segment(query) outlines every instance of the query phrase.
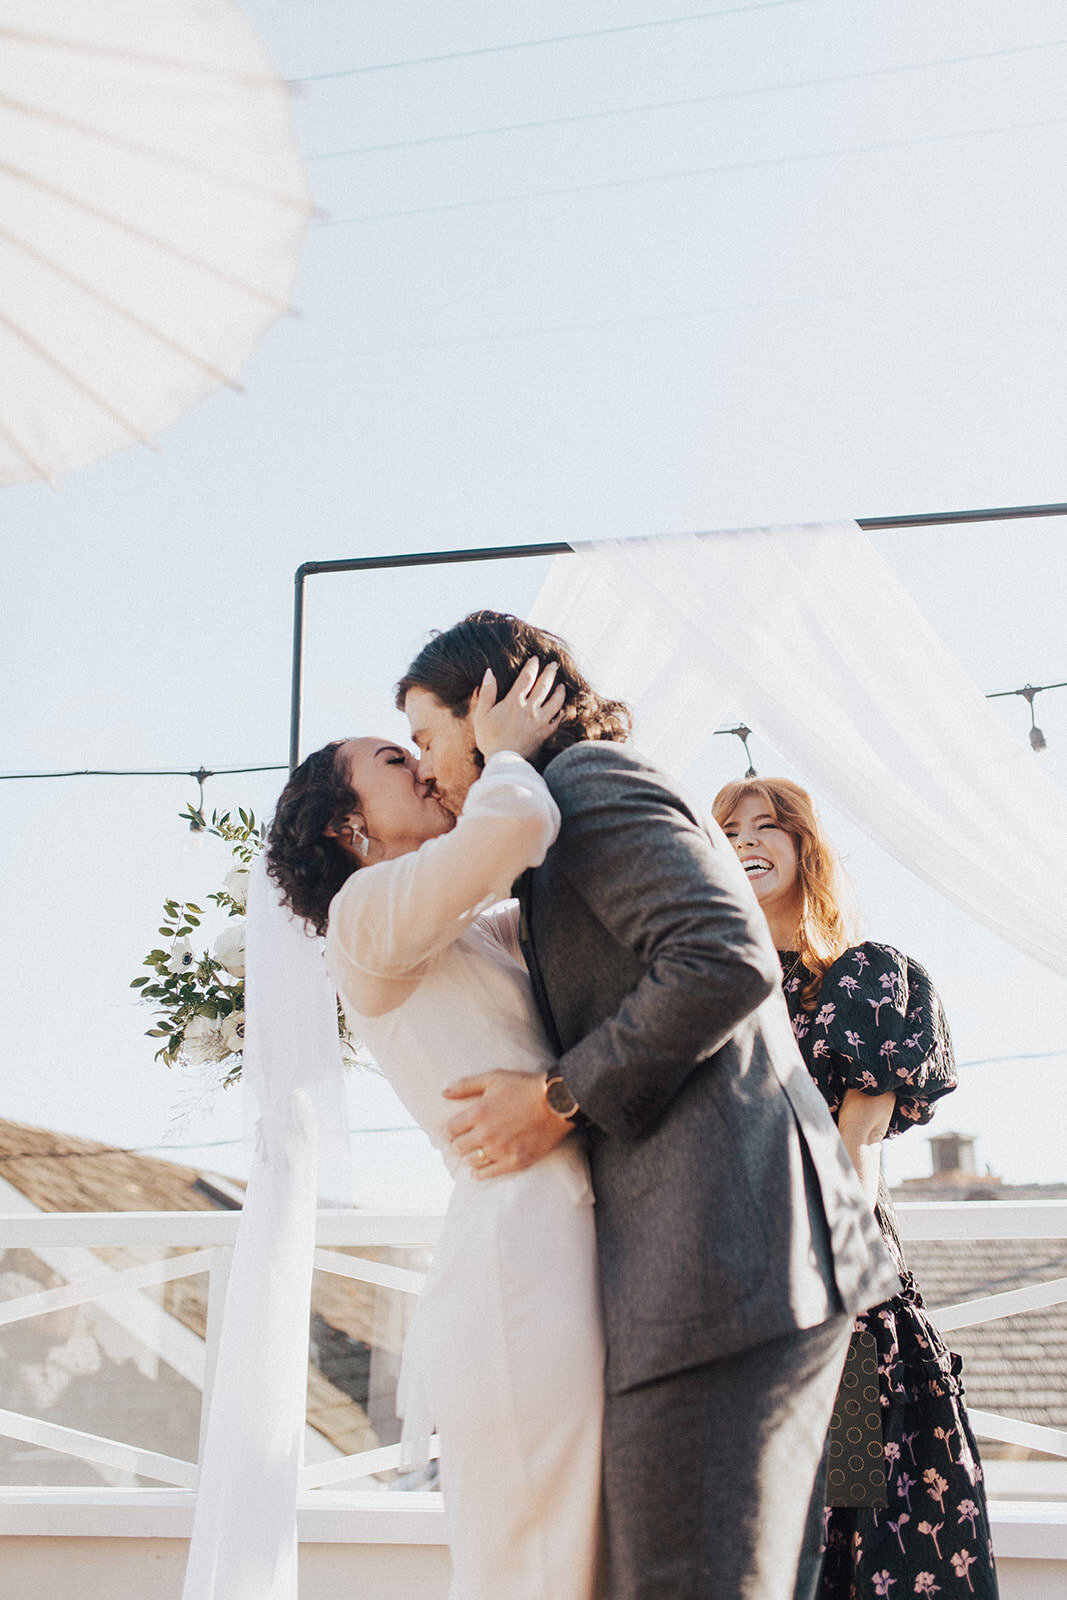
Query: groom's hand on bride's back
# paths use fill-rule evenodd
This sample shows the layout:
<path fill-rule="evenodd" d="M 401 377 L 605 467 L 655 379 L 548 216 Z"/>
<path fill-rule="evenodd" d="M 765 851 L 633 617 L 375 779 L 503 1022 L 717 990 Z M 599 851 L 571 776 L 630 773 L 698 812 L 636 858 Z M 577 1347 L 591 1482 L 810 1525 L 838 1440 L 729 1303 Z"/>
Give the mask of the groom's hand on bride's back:
<path fill-rule="evenodd" d="M 444 1090 L 445 1097 L 463 1104 L 446 1127 L 453 1149 L 479 1178 L 498 1176 L 527 1168 L 557 1147 L 572 1130 L 572 1124 L 548 1107 L 545 1097 L 545 1080 L 542 1076 L 500 1071 L 494 1071 L 459 1080 Z"/>

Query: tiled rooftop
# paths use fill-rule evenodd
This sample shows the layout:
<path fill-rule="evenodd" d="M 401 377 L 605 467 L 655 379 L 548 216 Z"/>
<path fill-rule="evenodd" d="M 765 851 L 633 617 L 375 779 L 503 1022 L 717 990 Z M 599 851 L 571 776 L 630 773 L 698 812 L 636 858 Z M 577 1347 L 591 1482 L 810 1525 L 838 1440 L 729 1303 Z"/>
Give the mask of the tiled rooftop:
<path fill-rule="evenodd" d="M 950 1331 L 945 1340 L 963 1359 L 967 1401 L 972 1407 L 1032 1423 L 1067 1429 L 1067 1305 L 1060 1304 Z M 1067 1240 L 907 1240 L 906 1256 L 936 1324 L 938 1308 L 1067 1276 Z M 900 1184 L 894 1191 L 895 1201 L 1021 1201 L 1067 1199 L 1067 1184 L 1035 1185 L 1005 1185 L 992 1176 L 951 1170 Z M 986 1455 L 1022 1453 L 1014 1447 L 983 1443 Z"/>
<path fill-rule="evenodd" d="M 216 1188 L 211 1176 L 172 1161 L 116 1149 L 100 1142 L 0 1119 L 0 1175 L 40 1211 L 198 1211 L 232 1208 L 230 1180 Z M 308 1423 L 345 1454 L 385 1443 L 373 1429 L 360 1399 L 366 1395 L 366 1354 L 372 1344 L 396 1354 L 403 1339 L 393 1319 L 376 1317 L 374 1287 L 317 1273 L 313 1293 L 313 1330 L 321 1364 L 308 1365 Z M 160 1286 L 164 1309 L 202 1339 L 206 1330 L 207 1284 L 203 1275 Z M 99 1247 L 95 1253 L 116 1270 L 153 1258 L 154 1251 Z M 394 1259 L 390 1251 L 361 1251 L 352 1253 Z M 51 1284 L 43 1265 L 39 1276 L 42 1288 Z"/>

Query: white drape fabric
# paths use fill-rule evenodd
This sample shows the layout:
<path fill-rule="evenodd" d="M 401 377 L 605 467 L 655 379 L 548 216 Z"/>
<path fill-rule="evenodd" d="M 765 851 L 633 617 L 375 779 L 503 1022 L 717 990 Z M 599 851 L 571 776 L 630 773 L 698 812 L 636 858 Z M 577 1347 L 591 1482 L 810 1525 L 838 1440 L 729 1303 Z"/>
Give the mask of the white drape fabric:
<path fill-rule="evenodd" d="M 556 558 L 530 618 L 571 642 L 596 687 L 635 706 L 635 743 L 670 770 L 683 771 L 711 736 L 724 709 L 740 715 L 795 767 L 817 799 L 831 801 L 898 861 L 1015 946 L 1059 973 L 1067 972 L 1067 859 L 1048 842 L 1067 838 L 1067 804 L 1022 741 L 1010 733 L 860 528 L 852 522 L 598 541 Z"/>
<path fill-rule="evenodd" d="M 230 1271 L 182 1600 L 297 1600 L 296 1492 L 304 1438 L 311 1286 L 320 1157 L 335 1154 L 343 1125 L 343 1068 L 337 1028 L 336 994 L 325 972 L 322 940 L 307 934 L 305 923 L 283 907 L 261 857 L 252 871 L 248 901 L 244 1080 L 258 1103 L 256 1151 Z"/>

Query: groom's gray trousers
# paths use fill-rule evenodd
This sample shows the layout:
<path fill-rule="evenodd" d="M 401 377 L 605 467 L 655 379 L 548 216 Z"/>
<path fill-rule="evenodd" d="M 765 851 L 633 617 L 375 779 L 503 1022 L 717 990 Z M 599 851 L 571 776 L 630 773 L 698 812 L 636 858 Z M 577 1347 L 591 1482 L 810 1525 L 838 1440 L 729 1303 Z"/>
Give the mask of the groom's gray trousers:
<path fill-rule="evenodd" d="M 853 1320 L 843 1313 L 819 1325 L 607 1398 L 604 1426 L 604 1483 L 609 1564 L 608 1600 L 812 1600 L 818 1580 L 824 1495 L 819 1467 Z"/>

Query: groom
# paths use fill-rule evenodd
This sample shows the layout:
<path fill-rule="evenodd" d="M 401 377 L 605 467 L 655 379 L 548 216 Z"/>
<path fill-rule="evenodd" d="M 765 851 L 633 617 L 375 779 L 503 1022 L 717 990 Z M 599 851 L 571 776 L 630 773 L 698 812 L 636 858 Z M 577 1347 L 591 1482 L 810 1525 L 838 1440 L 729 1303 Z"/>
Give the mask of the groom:
<path fill-rule="evenodd" d="M 579 1126 L 586 1131 L 595 1194 L 607 1345 L 604 1479 L 610 1600 L 807 1600 L 816 1585 L 823 1490 L 819 1466 L 853 1315 L 899 1288 L 831 1119 L 795 1048 L 766 924 L 732 849 L 669 780 L 627 746 L 628 708 L 595 694 L 561 641 L 511 616 L 483 610 L 429 641 L 396 689 L 421 753 L 419 772 L 457 812 L 481 769 L 470 717 L 471 697 L 490 669 L 503 696 L 529 656 L 556 661 L 568 695 L 560 725 L 535 759 L 562 813 L 561 832 L 545 862 L 521 883 L 525 951 L 536 1000 L 559 1065 L 546 1079 L 499 1072 L 465 1080 L 450 1091 L 461 1107 L 450 1125 L 454 1149 L 488 1179 L 532 1164 Z"/>

